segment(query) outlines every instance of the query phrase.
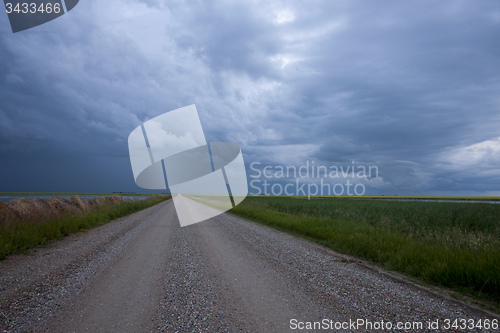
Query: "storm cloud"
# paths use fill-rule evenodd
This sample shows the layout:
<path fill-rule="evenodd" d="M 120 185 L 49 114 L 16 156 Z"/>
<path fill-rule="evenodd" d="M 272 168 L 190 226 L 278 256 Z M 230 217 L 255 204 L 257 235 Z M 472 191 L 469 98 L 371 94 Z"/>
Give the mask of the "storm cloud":
<path fill-rule="evenodd" d="M 316 165 L 378 165 L 379 181 L 366 180 L 367 194 L 430 195 L 500 195 L 500 6 L 497 2 L 433 1 L 388 2 L 384 1 L 239 1 L 83 0 L 70 13 L 38 27 L 12 35 L 6 13 L 0 16 L 0 191 L 144 191 L 135 185 L 128 155 L 127 135 L 141 123 L 167 111 L 192 104 L 197 106 L 207 141 L 228 141 L 240 144 L 246 164 L 259 161 L 263 165 L 303 165 L 308 161 L 315 161 Z"/>

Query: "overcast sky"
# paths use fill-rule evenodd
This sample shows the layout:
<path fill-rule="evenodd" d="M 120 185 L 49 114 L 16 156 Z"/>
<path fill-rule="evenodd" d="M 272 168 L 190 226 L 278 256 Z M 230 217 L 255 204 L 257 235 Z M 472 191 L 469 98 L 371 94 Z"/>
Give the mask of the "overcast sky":
<path fill-rule="evenodd" d="M 500 195 L 500 2 L 495 0 L 475 1 L 318 1 L 244 1 L 82 0 L 71 12 L 53 21 L 26 31 L 12 34 L 6 13 L 0 15 L 0 191 L 73 191 L 96 192 L 120 191 L 145 192 L 134 184 L 126 140 L 131 131 L 145 121 L 170 110 L 196 103 L 207 141 L 228 141 L 240 144 L 247 167 L 253 162 L 271 166 L 304 165 L 308 161 L 327 166 L 378 166 L 379 178 L 360 181 L 366 185 L 366 194 L 407 195 Z"/>

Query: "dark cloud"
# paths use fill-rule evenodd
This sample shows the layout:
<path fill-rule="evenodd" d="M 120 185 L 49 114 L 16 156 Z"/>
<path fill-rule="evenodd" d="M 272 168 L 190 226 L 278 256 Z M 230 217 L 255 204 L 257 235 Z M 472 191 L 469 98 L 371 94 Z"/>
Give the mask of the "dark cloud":
<path fill-rule="evenodd" d="M 471 3 L 456 1 L 373 2 L 341 1 L 289 2 L 177 1 L 146 0 L 101 2 L 89 0 L 81 3 L 67 15 L 41 26 L 18 34 L 9 33 L 7 15 L 0 17 L 0 191 L 25 191 L 136 191 L 128 159 L 127 138 L 129 133 L 143 121 L 170 110 L 196 103 L 207 140 L 236 142 L 241 145 L 247 165 L 257 160 L 264 165 L 290 164 L 303 165 L 307 160 L 326 165 L 378 165 L 380 172 L 379 181 L 365 181 L 369 194 L 499 194 L 500 126 L 500 6 L 494 1 Z"/>

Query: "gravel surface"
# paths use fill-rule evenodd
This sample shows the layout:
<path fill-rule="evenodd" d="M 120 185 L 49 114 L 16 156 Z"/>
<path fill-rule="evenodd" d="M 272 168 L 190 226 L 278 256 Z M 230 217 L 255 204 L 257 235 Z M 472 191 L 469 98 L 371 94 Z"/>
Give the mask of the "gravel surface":
<path fill-rule="evenodd" d="M 383 320 L 387 332 L 499 332 L 499 329 L 444 329 L 445 319 L 460 320 L 499 319 L 496 315 L 448 299 L 367 265 L 314 244 L 227 214 L 221 215 L 204 222 L 181 228 L 171 200 L 84 233 L 75 234 L 46 248 L 39 248 L 30 255 L 14 256 L 0 262 L 0 332 L 297 332 L 373 332 Z M 323 321 L 333 325 L 333 329 L 292 329 L 295 324 Z M 397 322 L 422 322 L 423 329 L 395 329 Z M 375 327 L 360 326 L 355 329 L 348 321 L 369 320 Z M 428 329 L 428 322 L 439 320 L 439 329 Z M 387 329 L 387 321 L 393 325 L 393 329 Z M 335 330 L 335 324 L 345 326 Z"/>

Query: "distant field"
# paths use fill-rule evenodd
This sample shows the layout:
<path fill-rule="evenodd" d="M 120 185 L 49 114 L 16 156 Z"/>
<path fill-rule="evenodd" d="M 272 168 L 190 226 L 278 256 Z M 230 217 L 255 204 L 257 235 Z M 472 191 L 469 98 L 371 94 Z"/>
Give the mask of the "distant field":
<path fill-rule="evenodd" d="M 266 196 L 250 196 L 230 211 L 235 214 L 278 229 L 311 239 L 334 250 L 378 263 L 388 269 L 402 272 L 416 277 L 429 283 L 453 289 L 500 305 L 500 205 L 487 203 L 461 203 L 382 200 L 364 200 L 334 197 L 315 200 L 288 197 Z M 384 197 L 379 198 L 414 199 L 415 197 Z M 448 197 L 434 197 L 438 199 L 452 199 Z"/>
<path fill-rule="evenodd" d="M 348 196 L 325 196 L 318 195 L 314 196 L 310 196 L 311 199 L 320 198 L 344 198 L 367 199 L 388 199 L 411 200 L 447 200 L 470 201 L 500 201 L 500 197 L 484 196 L 447 196 L 354 196 L 356 195 Z M 295 197 L 308 198 L 308 195 L 303 195 L 297 196 L 291 195 L 293 196 L 279 196 L 282 197 Z M 252 197 L 260 197 L 263 195 L 249 195 Z"/>

